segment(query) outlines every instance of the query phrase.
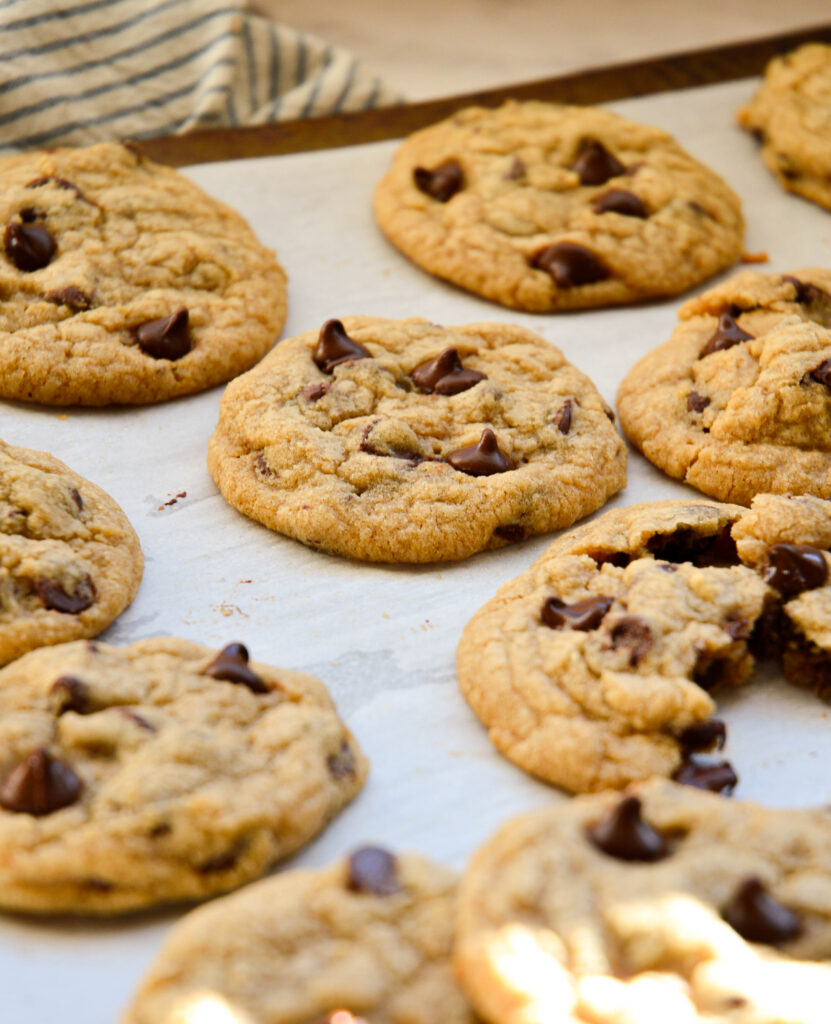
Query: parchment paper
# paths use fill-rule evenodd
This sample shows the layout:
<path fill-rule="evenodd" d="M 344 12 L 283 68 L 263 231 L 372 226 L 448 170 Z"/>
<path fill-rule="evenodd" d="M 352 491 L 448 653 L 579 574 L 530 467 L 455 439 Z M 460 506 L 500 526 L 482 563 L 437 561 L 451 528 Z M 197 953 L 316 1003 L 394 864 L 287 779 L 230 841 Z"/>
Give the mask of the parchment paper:
<path fill-rule="evenodd" d="M 221 499 L 205 468 L 206 445 L 216 420 L 221 388 L 205 394 L 146 408 L 57 410 L 13 403 L 0 403 L 0 436 L 10 442 L 51 452 L 116 497 L 140 535 L 148 565 L 137 600 L 102 637 L 118 644 L 169 633 L 216 645 L 242 639 L 259 660 L 312 672 L 324 679 L 373 764 L 367 787 L 317 841 L 286 865 L 323 865 L 365 841 L 422 851 L 460 869 L 473 849 L 507 816 L 564 797 L 560 792 L 533 780 L 495 752 L 455 686 L 454 655 L 461 628 L 502 582 L 523 571 L 553 538 L 541 538 L 452 565 L 410 568 L 363 565 L 315 553 L 240 516 Z M 398 143 L 384 143 L 315 153 L 204 165 L 185 171 L 194 181 L 243 212 L 265 243 L 275 248 L 289 275 L 289 315 L 284 337 L 317 327 L 327 318 L 348 315 L 422 316 L 448 324 L 487 320 L 522 322 L 562 348 L 613 404 L 618 382 L 637 358 L 670 336 L 679 300 L 614 310 L 543 316 L 515 314 L 438 282 L 410 264 L 383 239 L 371 218 L 370 195 Z M 0 1021 L 12 1024 L 112 1024 L 181 910 L 106 922 L 46 921 L 0 916 Z M 742 82 L 617 103 L 612 110 L 671 130 L 690 151 L 722 174 L 743 198 L 748 227 L 745 249 L 770 253 L 769 271 L 831 264 L 831 214 L 781 191 L 758 158 L 756 144 L 734 124 L 733 112 L 752 92 L 755 82 Z M 788 687 L 770 670 L 719 705 L 731 735 L 726 753 L 742 778 L 736 795 L 783 806 L 825 802 L 831 790 L 828 768 L 829 711 L 810 694 Z M 612 505 L 697 493 L 672 482 L 632 453 L 627 488 Z M 167 507 L 163 504 L 184 490 L 188 496 Z"/>

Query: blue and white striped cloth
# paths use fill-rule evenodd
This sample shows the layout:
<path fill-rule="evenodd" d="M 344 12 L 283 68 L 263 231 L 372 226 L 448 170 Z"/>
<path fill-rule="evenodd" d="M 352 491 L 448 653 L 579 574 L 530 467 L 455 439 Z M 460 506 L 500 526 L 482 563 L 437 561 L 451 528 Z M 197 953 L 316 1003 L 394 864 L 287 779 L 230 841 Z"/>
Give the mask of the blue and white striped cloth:
<path fill-rule="evenodd" d="M 210 127 L 264 123 L 388 105 L 402 99 L 346 51 L 247 10 L 242 0 L 0 0 L 0 153 L 65 144 L 82 145 L 113 138 L 140 139 Z"/>

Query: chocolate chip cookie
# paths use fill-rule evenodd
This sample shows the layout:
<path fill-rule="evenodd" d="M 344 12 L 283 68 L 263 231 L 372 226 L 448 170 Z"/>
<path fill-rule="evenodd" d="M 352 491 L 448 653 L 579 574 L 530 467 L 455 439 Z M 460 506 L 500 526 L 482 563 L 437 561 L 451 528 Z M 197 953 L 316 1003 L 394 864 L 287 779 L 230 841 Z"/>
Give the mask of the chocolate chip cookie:
<path fill-rule="evenodd" d="M 426 321 L 351 317 L 282 342 L 266 359 L 227 388 L 207 459 L 210 470 L 226 501 L 253 519 L 319 550 L 371 561 L 418 562 L 453 560 L 570 524 L 598 508 L 625 483 L 625 447 L 611 421 L 612 414 L 588 378 L 566 362 L 561 352 L 531 331 L 514 325 L 487 323 L 446 328 Z"/>
<path fill-rule="evenodd" d="M 557 539 L 525 573 L 503 586 L 466 626 L 458 650 L 458 680 L 462 692 L 502 753 L 527 771 L 571 791 L 602 790 L 659 774 L 718 792 L 730 792 L 738 780 L 730 762 L 704 752 L 725 746 L 726 727 L 715 715 L 717 690 L 748 682 L 757 656 L 782 656 L 785 679 L 831 699 L 831 503 L 809 496 L 759 495 L 751 509 L 701 502 L 663 501 L 616 509 Z"/>
<path fill-rule="evenodd" d="M 799 194 L 831 210 L 831 69 L 831 45 L 811 42 L 788 54 L 774 58 L 767 66 L 763 83 L 751 101 L 737 112 L 739 123 L 759 139 L 763 160 L 785 190 Z"/>
<path fill-rule="evenodd" d="M 377 222 L 392 242 L 420 267 L 463 288 L 512 308 L 541 312 L 611 305 L 679 293 L 736 261 L 741 252 L 743 222 L 739 199 L 718 175 L 685 152 L 670 135 L 656 128 L 632 122 L 602 109 L 510 101 L 498 109 L 470 108 L 411 136 L 396 154 L 392 168 L 377 186 L 374 203 Z"/>
<path fill-rule="evenodd" d="M 394 856 L 380 848 L 364 847 L 329 869 L 288 871 L 192 912 L 175 927 L 122 1020 L 122 1024 L 162 1024 L 205 1019 L 264 1024 L 367 1024 L 473 1024 L 473 1017 L 452 976 L 449 965 L 457 882 L 451 872 L 415 855 Z"/>
<path fill-rule="evenodd" d="M 100 488 L 75 473 L 57 459 L 45 453 L 0 443 L 0 665 L 34 648 L 99 634 L 132 602 L 142 576 L 144 562 L 138 538 L 120 507 Z"/>
<path fill-rule="evenodd" d="M 155 638 L 121 648 L 86 640 L 32 652 L 0 671 L 0 907 L 34 913 L 114 914 L 174 901 L 202 899 L 245 883 L 312 838 L 362 787 L 368 763 L 338 716 L 324 685 L 314 677 L 250 661 L 245 645 L 236 642 L 217 650 L 174 638 Z"/>
<path fill-rule="evenodd" d="M 574 799 L 508 822 L 475 854 L 461 884 L 455 961 L 462 984 L 480 1017 L 495 1024 L 580 1024 L 656 1024 L 663 1021 L 697 1024 L 821 1024 L 828 1018 L 824 995 L 831 990 L 831 815 L 828 810 L 782 810 L 735 802 L 655 779 L 626 795 L 608 793 Z"/>
<path fill-rule="evenodd" d="M 154 402 L 199 391 L 229 379 L 254 364 L 276 340 L 285 318 L 285 277 L 271 251 L 262 246 L 242 218 L 172 169 L 153 164 L 127 145 L 105 143 L 85 149 L 60 149 L 0 159 L 0 223 L 4 234 L 0 259 L 0 393 L 2 397 L 56 405 Z"/>
<path fill-rule="evenodd" d="M 808 493 L 831 498 L 831 270 L 811 268 L 783 274 L 764 274 L 746 271 L 686 303 L 679 311 L 679 324 L 669 340 L 637 363 L 619 387 L 618 406 L 623 428 L 630 440 L 660 469 L 719 499 L 747 504 L 759 492 Z"/>

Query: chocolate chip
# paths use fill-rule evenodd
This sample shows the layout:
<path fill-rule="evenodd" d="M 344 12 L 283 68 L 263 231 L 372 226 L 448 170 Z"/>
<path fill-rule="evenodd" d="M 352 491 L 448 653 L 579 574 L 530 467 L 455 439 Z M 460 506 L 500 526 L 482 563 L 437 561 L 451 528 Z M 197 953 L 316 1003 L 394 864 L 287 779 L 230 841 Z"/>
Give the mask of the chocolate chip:
<path fill-rule="evenodd" d="M 686 753 L 710 750 L 714 748 L 723 750 L 726 740 L 726 726 L 723 721 L 716 719 L 712 719 L 696 723 L 686 728 L 679 736 L 679 742 Z"/>
<path fill-rule="evenodd" d="M 726 566 L 739 564 L 738 553 L 730 532 L 731 527 L 729 524 L 716 534 L 703 535 L 690 527 L 681 527 L 669 533 L 653 535 L 646 543 L 646 548 L 657 559 L 675 563 L 691 563 L 699 567 Z"/>
<path fill-rule="evenodd" d="M 625 568 L 632 560 L 633 555 L 623 552 L 596 552 L 587 552 L 588 556 L 599 566 L 606 564 L 610 564 L 618 568 Z"/>
<path fill-rule="evenodd" d="M 826 302 L 830 299 L 828 293 L 823 289 L 809 282 L 804 282 L 793 276 L 789 275 L 782 275 L 782 280 L 791 283 L 795 289 L 795 298 L 798 303 L 808 305 L 818 302 Z"/>
<path fill-rule="evenodd" d="M 809 376 L 815 381 L 831 389 L 831 359 L 828 359 L 810 372 Z"/>
<path fill-rule="evenodd" d="M 490 428 L 484 428 L 479 441 L 472 445 L 457 449 L 447 455 L 445 461 L 455 469 L 468 475 L 477 476 L 487 476 L 512 470 L 516 467 L 514 461 L 499 448 L 496 436 Z"/>
<path fill-rule="evenodd" d="M 578 174 L 582 185 L 602 185 L 611 178 L 626 174 L 626 168 L 599 140 L 592 138 L 582 140 L 577 157 L 570 168 Z"/>
<path fill-rule="evenodd" d="M 217 854 L 203 862 L 198 867 L 198 871 L 203 874 L 215 873 L 229 870 L 235 866 L 242 851 L 242 845 L 237 843 L 230 850 Z"/>
<path fill-rule="evenodd" d="M 786 598 L 792 597 L 804 591 L 814 589 L 826 583 L 828 573 L 825 559 L 822 551 L 809 545 L 782 543 L 771 546 L 767 555 L 767 567 L 764 574 L 764 580 Z"/>
<path fill-rule="evenodd" d="M 364 847 L 357 850 L 349 857 L 347 887 L 354 892 L 369 893 L 376 895 L 390 895 L 401 890 L 402 886 L 397 874 L 397 863 L 395 857 L 383 849 L 372 847 Z"/>
<path fill-rule="evenodd" d="M 86 293 L 76 286 L 68 286 L 61 289 L 52 290 L 46 293 L 46 299 L 51 302 L 57 305 L 64 305 L 77 311 L 82 311 L 90 309 L 93 304 L 92 298 Z"/>
<path fill-rule="evenodd" d="M 457 161 L 450 159 L 431 170 L 421 167 L 416 167 L 413 172 L 413 177 L 417 188 L 424 193 L 442 203 L 446 202 L 462 189 L 464 184 L 463 170 Z"/>
<path fill-rule="evenodd" d="M 561 433 L 565 435 L 569 433 L 571 425 L 572 417 L 573 399 L 567 399 L 554 416 L 554 424 Z"/>
<path fill-rule="evenodd" d="M 35 815 L 46 815 L 76 802 L 80 795 L 82 786 L 81 781 L 69 765 L 51 756 L 42 748 L 38 748 L 20 761 L 7 773 L 0 787 L 0 805 L 10 811 Z"/>
<path fill-rule="evenodd" d="M 782 904 L 769 893 L 760 879 L 752 877 L 740 885 L 722 915 L 728 924 L 747 941 L 775 945 L 797 938 L 802 933 L 802 922 L 799 915 Z"/>
<path fill-rule="evenodd" d="M 628 861 L 652 862 L 663 859 L 670 853 L 663 836 L 647 822 L 641 816 L 642 801 L 633 795 L 622 799 L 601 821 L 587 829 L 588 838 L 601 851 L 617 859 Z"/>
<path fill-rule="evenodd" d="M 644 219 L 648 218 L 648 210 L 642 199 L 635 194 L 623 189 L 611 189 L 596 197 L 593 206 L 594 213 L 601 214 L 612 212 L 622 215 Z"/>
<path fill-rule="evenodd" d="M 329 386 L 327 382 L 311 383 L 303 387 L 299 393 L 299 397 L 308 403 L 316 402 L 327 393 Z"/>
<path fill-rule="evenodd" d="M 58 715 L 71 711 L 82 715 L 89 714 L 92 710 L 92 704 L 87 686 L 76 677 L 69 675 L 62 675 L 53 684 L 50 692 L 56 696 L 57 710 Z"/>
<path fill-rule="evenodd" d="M 711 404 L 711 399 L 707 397 L 702 396 L 693 390 L 688 393 L 687 400 L 687 409 L 691 412 L 701 413 L 705 408 Z"/>
<path fill-rule="evenodd" d="M 567 628 L 584 631 L 588 631 L 597 628 L 613 603 L 613 598 L 604 596 L 594 596 L 568 605 L 556 597 L 549 598 L 544 602 L 541 613 L 542 623 L 553 629 L 560 629 Z"/>
<path fill-rule="evenodd" d="M 504 524 L 494 528 L 494 535 L 511 543 L 515 543 L 524 540 L 527 534 L 524 526 L 520 524 Z"/>
<path fill-rule="evenodd" d="M 28 224 L 32 223 L 39 218 L 45 216 L 42 212 L 32 207 L 26 207 L 19 210 L 19 215 L 23 223 Z"/>
<path fill-rule="evenodd" d="M 625 648 L 629 649 L 629 663 L 631 667 L 635 667 L 649 651 L 653 645 L 653 639 L 652 632 L 647 622 L 635 615 L 622 617 L 611 630 L 611 643 L 613 649 Z"/>
<path fill-rule="evenodd" d="M 34 587 L 38 596 L 46 608 L 67 614 L 76 614 L 84 610 L 92 605 L 96 596 L 95 588 L 88 573 L 71 594 L 67 593 L 59 582 L 49 580 L 41 578 L 34 581 Z"/>
<path fill-rule="evenodd" d="M 691 757 L 685 760 L 672 775 L 672 779 L 680 784 L 716 793 L 728 795 L 733 791 L 738 782 L 738 777 L 729 762 L 725 761 L 711 763 L 703 762 Z"/>
<path fill-rule="evenodd" d="M 340 749 L 337 753 L 330 755 L 327 759 L 327 765 L 330 775 L 337 780 L 346 777 L 352 778 L 355 774 L 356 766 L 355 756 L 351 748 L 344 739 L 341 743 Z"/>
<path fill-rule="evenodd" d="M 422 392 L 427 393 L 433 392 L 444 395 L 455 395 L 471 388 L 477 383 L 486 378 L 485 374 L 463 366 L 455 347 L 448 347 L 433 359 L 419 364 L 411 371 L 410 377 Z"/>
<path fill-rule="evenodd" d="M 348 336 L 341 321 L 336 319 L 330 319 L 324 323 L 320 331 L 318 340 L 313 355 L 313 359 L 319 369 L 326 373 L 331 373 L 336 366 L 348 361 L 370 357 L 371 353 L 362 345 Z"/>
<path fill-rule="evenodd" d="M 235 642 L 225 646 L 208 666 L 203 670 L 203 674 L 222 680 L 243 685 L 256 694 L 265 694 L 271 692 L 271 688 L 257 675 L 248 667 L 249 655 L 248 651 L 244 644 Z"/>
<path fill-rule="evenodd" d="M 710 338 L 700 353 L 701 358 L 718 351 L 727 350 L 744 341 L 753 340 L 753 336 L 741 329 L 729 313 L 722 313 L 719 318 L 718 328 Z"/>
<path fill-rule="evenodd" d="M 567 288 L 594 283 L 608 279 L 611 275 L 610 269 L 590 250 L 578 244 L 569 242 L 563 242 L 550 245 L 537 252 L 530 261 L 532 267 L 548 272 L 555 284 L 562 288 Z"/>
<path fill-rule="evenodd" d="M 7 225 L 4 235 L 4 245 L 6 254 L 20 271 L 31 272 L 41 269 L 49 264 L 56 251 L 56 243 L 50 232 L 43 226 L 13 222 Z"/>
<path fill-rule="evenodd" d="M 145 322 L 133 328 L 132 332 L 140 349 L 149 356 L 156 359 L 178 360 L 192 350 L 192 341 L 188 327 L 189 315 L 187 308 L 181 307 L 169 316 Z"/>
<path fill-rule="evenodd" d="M 517 180 L 525 177 L 526 171 L 525 165 L 520 158 L 515 156 L 505 176 L 506 180 Z"/>
<path fill-rule="evenodd" d="M 730 614 L 725 620 L 723 627 L 733 640 L 749 640 L 752 634 L 752 629 L 749 621 L 745 618 L 736 614 Z"/>

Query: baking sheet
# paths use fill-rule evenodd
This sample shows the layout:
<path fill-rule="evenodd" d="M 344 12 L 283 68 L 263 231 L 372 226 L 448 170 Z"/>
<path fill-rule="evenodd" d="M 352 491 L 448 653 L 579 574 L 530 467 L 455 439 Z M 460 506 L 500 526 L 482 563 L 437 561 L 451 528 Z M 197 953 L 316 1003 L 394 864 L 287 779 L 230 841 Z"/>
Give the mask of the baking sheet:
<path fill-rule="evenodd" d="M 416 568 L 362 565 L 316 553 L 240 516 L 222 501 L 205 468 L 206 445 L 216 420 L 221 388 L 150 408 L 66 411 L 0 402 L 0 436 L 10 442 L 51 452 L 116 497 L 139 533 L 148 563 L 137 600 L 102 637 L 117 644 L 170 633 L 217 646 L 242 639 L 258 660 L 311 672 L 324 680 L 373 764 L 366 788 L 324 834 L 286 865 L 322 866 L 364 841 L 421 851 L 460 869 L 471 852 L 506 816 L 563 798 L 562 793 L 532 779 L 495 752 L 455 686 L 454 650 L 463 625 L 500 584 L 525 569 L 552 539 L 539 538 L 458 564 Z M 446 286 L 413 267 L 384 240 L 371 220 L 370 195 L 398 143 L 384 143 L 336 150 L 191 167 L 187 176 L 246 215 L 264 242 L 275 248 L 289 275 L 289 315 L 284 337 L 317 327 L 327 318 L 349 315 L 422 316 L 437 322 L 517 321 L 541 333 L 591 376 L 609 403 L 624 373 L 643 354 L 670 335 L 679 300 L 606 311 L 540 316 L 517 314 Z M 0 918 L 0 1023 L 112 1024 L 181 910 L 108 922 Z M 742 197 L 748 224 L 746 250 L 771 255 L 765 271 L 831 264 L 831 214 L 781 191 L 759 160 L 753 140 L 734 125 L 732 112 L 753 93 L 754 82 L 740 82 L 615 103 L 612 110 L 671 130 L 685 147 L 724 176 Z M 831 731 L 829 711 L 810 694 L 784 685 L 774 669 L 758 672 L 753 685 L 722 700 L 719 713 L 729 724 L 728 756 L 741 777 L 737 795 L 783 806 L 827 802 L 831 791 L 825 748 Z M 609 506 L 697 493 L 664 477 L 637 454 L 631 454 L 628 487 Z"/>

